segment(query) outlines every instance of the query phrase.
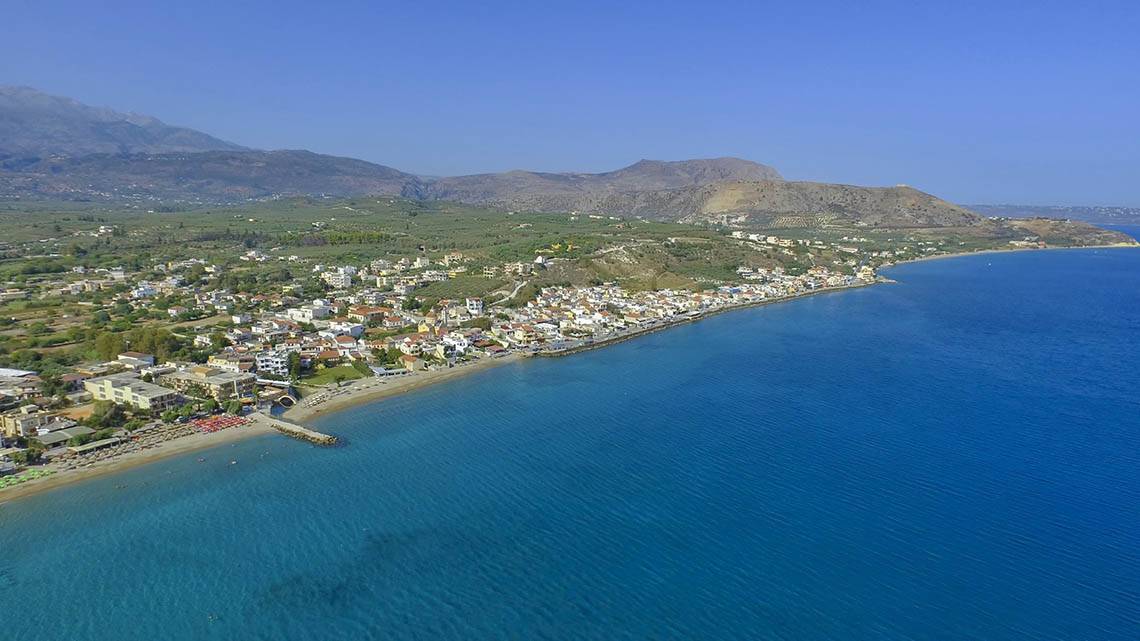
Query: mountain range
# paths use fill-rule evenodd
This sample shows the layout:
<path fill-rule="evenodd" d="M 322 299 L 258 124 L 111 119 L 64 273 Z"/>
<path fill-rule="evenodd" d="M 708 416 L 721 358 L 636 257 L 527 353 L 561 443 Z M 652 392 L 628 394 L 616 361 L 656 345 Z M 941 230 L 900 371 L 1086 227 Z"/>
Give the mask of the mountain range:
<path fill-rule="evenodd" d="M 0 198 L 172 202 L 214 204 L 293 196 L 335 196 L 388 195 L 420 200 L 448 200 L 514 210 L 599 213 L 689 222 L 730 219 L 738 223 L 769 224 L 779 219 L 839 220 L 874 227 L 965 227 L 984 223 L 984 216 L 907 186 L 877 188 L 812 182 L 786 182 L 775 168 L 735 157 L 678 161 L 641 160 L 625 168 L 603 173 L 549 173 L 524 171 L 437 178 L 424 177 L 365 161 L 294 150 L 267 151 L 250 149 L 194 130 L 168 125 L 154 118 L 94 107 L 24 87 L 0 87 Z"/>
<path fill-rule="evenodd" d="M 208 151 L 213 150 L 241 151 L 246 148 L 191 129 L 170 126 L 153 117 L 119 112 L 109 109 L 88 106 L 68 98 L 49 95 L 27 87 L 0 86 L 0 161 L 59 156 L 80 156 L 90 154 L 122 154 Z"/>

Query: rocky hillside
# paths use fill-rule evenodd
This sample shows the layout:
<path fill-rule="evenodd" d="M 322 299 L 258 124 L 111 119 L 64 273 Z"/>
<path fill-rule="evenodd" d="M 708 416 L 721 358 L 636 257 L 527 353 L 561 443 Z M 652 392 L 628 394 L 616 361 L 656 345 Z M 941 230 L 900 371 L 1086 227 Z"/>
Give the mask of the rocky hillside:
<path fill-rule="evenodd" d="M 738 158 L 717 158 L 680 161 L 643 160 L 619 170 L 602 173 L 546 173 L 523 171 L 441 178 L 425 182 L 416 190 L 409 190 L 408 195 L 423 199 L 450 200 L 479 204 L 543 209 L 543 202 L 558 204 L 614 193 L 653 191 L 706 185 L 722 181 L 747 180 L 781 180 L 779 173 L 771 167 Z"/>
<path fill-rule="evenodd" d="M 675 189 L 618 191 L 608 190 L 544 193 L 525 191 L 504 194 L 495 199 L 481 199 L 474 194 L 450 193 L 447 199 L 496 204 L 514 209 L 536 211 L 572 211 L 629 216 L 691 223 L 713 221 L 752 226 L 788 226 L 788 219 L 798 219 L 810 225 L 829 222 L 857 223 L 875 227 L 955 227 L 979 224 L 984 218 L 966 209 L 912 188 L 903 186 L 878 188 L 820 183 L 771 180 L 717 182 Z"/>
<path fill-rule="evenodd" d="M 152 117 L 118 112 L 110 109 L 88 106 L 68 98 L 54 96 L 26 87 L 0 86 L 0 160 L 10 165 L 22 161 L 29 162 L 54 156 L 81 156 L 91 154 L 117 154 L 191 152 L 218 150 L 243 150 L 241 146 L 215 138 L 199 131 L 168 125 Z"/>
<path fill-rule="evenodd" d="M 907 186 L 883 187 L 869 187 L 809 182 L 767 182 L 722 183 L 701 188 L 696 199 L 699 206 L 679 217 L 684 223 L 717 218 L 732 217 L 751 224 L 766 225 L 779 218 L 798 217 L 814 217 L 820 220 L 834 220 L 861 224 L 874 227 L 956 227 L 980 224 L 985 218 L 964 208 Z"/>

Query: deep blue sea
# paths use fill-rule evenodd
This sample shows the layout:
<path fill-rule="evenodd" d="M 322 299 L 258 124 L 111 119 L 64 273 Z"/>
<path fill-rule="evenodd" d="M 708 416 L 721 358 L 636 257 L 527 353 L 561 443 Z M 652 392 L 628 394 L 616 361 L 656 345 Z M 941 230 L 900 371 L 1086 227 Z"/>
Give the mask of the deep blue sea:
<path fill-rule="evenodd" d="M 324 450 L 272 435 L 166 462 L 0 506 L 0 637 L 25 640 L 352 639 L 671 639 L 1135 641 L 1140 635 L 1140 250 L 1076 250 L 977 256 L 905 265 L 887 272 L 899 282 L 718 316 L 570 358 L 525 361 L 325 418 L 319 426 L 347 439 L 345 447 Z"/>

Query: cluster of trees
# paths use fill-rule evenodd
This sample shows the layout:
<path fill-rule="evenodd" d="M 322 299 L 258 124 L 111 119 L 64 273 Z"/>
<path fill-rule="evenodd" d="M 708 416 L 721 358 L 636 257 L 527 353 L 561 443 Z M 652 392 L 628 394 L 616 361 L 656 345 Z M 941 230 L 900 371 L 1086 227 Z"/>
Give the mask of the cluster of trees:
<path fill-rule="evenodd" d="M 177 408 L 172 408 L 163 412 L 160 417 L 165 423 L 172 423 L 176 421 L 180 418 L 190 418 L 197 410 L 196 405 L 203 411 L 207 413 L 215 413 L 220 407 L 226 412 L 230 414 L 237 415 L 242 412 L 243 404 L 238 400 L 232 399 L 223 404 L 219 404 L 215 399 L 208 399 L 198 404 L 188 402 Z"/>
<path fill-rule="evenodd" d="M 398 237 L 386 232 L 361 230 L 359 231 L 330 231 L 322 233 L 312 233 L 301 235 L 286 235 L 280 239 L 282 243 L 298 246 L 354 245 L 359 244 L 389 244 L 397 241 Z"/>
<path fill-rule="evenodd" d="M 157 327 L 140 327 L 127 332 L 102 331 L 97 333 L 92 340 L 91 348 L 101 360 L 112 360 L 128 349 L 154 355 L 158 362 L 187 356 L 188 344 L 165 328 Z"/>
<path fill-rule="evenodd" d="M 264 286 L 290 282 L 293 280 L 293 274 L 286 268 L 282 266 L 277 266 L 263 271 L 235 270 L 226 271 L 217 278 L 217 287 L 234 291 L 257 291 Z"/>
<path fill-rule="evenodd" d="M 492 323 L 491 319 L 487 317 L 477 317 L 461 323 L 461 327 L 470 328 L 477 328 L 486 331 L 490 330 Z"/>
<path fill-rule="evenodd" d="M 430 311 L 438 302 L 438 298 L 429 297 L 417 298 L 419 297 L 408 296 L 400 306 L 406 311 L 410 311 L 421 310 L 425 312 Z"/>
<path fill-rule="evenodd" d="M 273 236 L 260 232 L 248 229 L 239 231 L 235 231 L 232 227 L 228 227 L 223 231 L 208 230 L 199 232 L 191 237 L 190 241 L 197 242 L 232 241 L 241 242 L 247 249 L 273 240 Z"/>
<path fill-rule="evenodd" d="M 45 354 L 33 349 L 18 349 L 10 352 L 0 345 L 0 366 L 5 367 L 35 371 L 42 376 L 56 376 L 63 373 L 78 362 L 78 356 L 61 351 Z"/>
<path fill-rule="evenodd" d="M 45 258 L 27 259 L 15 266 L 5 268 L 0 274 L 6 278 L 12 278 L 23 276 L 60 273 L 67 271 L 71 268 L 71 263 L 67 261 Z M 19 278 L 15 280 L 24 280 Z"/>
<path fill-rule="evenodd" d="M 111 401 L 96 401 L 94 404 L 94 409 L 91 415 L 82 421 L 87 426 L 97 430 L 110 428 L 121 427 L 126 423 L 128 419 L 123 407 Z"/>
<path fill-rule="evenodd" d="M 377 348 L 372 350 L 373 356 L 377 359 L 377 363 L 383 367 L 398 364 L 400 357 L 404 354 L 398 349 L 393 347 L 386 350 Z"/>

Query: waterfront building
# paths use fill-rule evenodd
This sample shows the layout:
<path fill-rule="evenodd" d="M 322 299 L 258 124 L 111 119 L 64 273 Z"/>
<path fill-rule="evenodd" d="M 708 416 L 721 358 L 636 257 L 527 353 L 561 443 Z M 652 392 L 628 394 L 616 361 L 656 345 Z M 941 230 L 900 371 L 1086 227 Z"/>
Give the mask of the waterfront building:
<path fill-rule="evenodd" d="M 186 369 L 179 369 L 159 376 L 159 382 L 176 390 L 195 396 L 212 398 L 218 401 L 224 401 L 252 394 L 257 377 L 251 373 L 230 372 L 210 367 L 196 366 Z"/>
<path fill-rule="evenodd" d="M 180 404 L 181 397 L 178 391 L 140 380 L 134 373 L 121 373 L 90 379 L 84 382 L 84 386 L 95 400 L 111 401 L 150 411 L 161 411 Z"/>

